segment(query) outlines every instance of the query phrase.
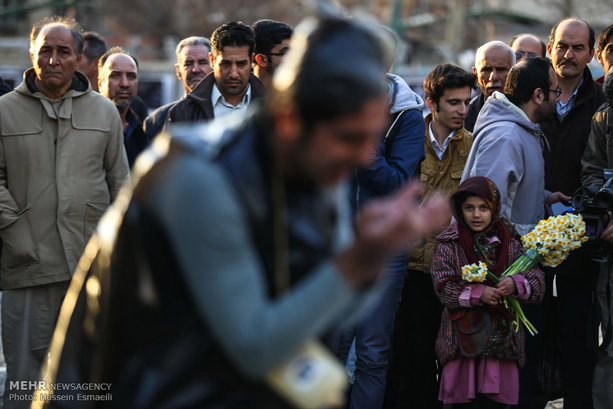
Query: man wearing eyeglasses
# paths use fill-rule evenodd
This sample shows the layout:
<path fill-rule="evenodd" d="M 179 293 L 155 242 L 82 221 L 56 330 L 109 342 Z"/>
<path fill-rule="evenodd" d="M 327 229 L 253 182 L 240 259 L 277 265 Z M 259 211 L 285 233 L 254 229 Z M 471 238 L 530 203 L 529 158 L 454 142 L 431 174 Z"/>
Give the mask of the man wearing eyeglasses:
<path fill-rule="evenodd" d="M 475 176 L 485 176 L 494 181 L 498 187 L 501 195 L 501 214 L 512 223 L 520 234 L 526 234 L 543 218 L 545 203 L 571 199 L 558 192 L 553 193 L 545 191 L 544 167 L 542 153 L 542 134 L 538 124 L 547 120 L 555 114 L 555 105 L 560 91 L 556 75 L 548 59 L 538 57 L 522 60 L 509 71 L 504 93 L 496 92 L 486 101 L 476 122 L 473 135 L 474 142 L 463 172 L 462 180 Z"/>
<path fill-rule="evenodd" d="M 267 89 L 271 89 L 272 78 L 274 73 L 283 60 L 286 54 L 289 50 L 290 39 L 293 32 L 292 28 L 285 24 L 277 21 L 269 20 L 259 20 L 253 24 L 253 29 L 255 36 L 255 40 L 253 70 L 255 76 L 258 77 Z"/>
<path fill-rule="evenodd" d="M 517 62 L 524 58 L 546 57 L 546 44 L 533 34 L 528 33 L 516 34 L 509 42 L 508 45 L 514 50 Z"/>

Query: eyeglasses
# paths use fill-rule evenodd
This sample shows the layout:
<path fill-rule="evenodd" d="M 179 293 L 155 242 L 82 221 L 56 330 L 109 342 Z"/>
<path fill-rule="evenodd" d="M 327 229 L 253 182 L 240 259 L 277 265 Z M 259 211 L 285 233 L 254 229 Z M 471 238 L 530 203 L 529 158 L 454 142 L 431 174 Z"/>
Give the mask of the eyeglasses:
<path fill-rule="evenodd" d="M 538 57 L 538 54 L 532 52 L 516 51 L 515 50 L 515 55 L 517 60 L 519 60 L 525 58 L 534 58 Z"/>
<path fill-rule="evenodd" d="M 287 49 L 283 51 L 278 53 L 273 53 L 271 52 L 266 55 L 275 56 L 285 56 L 289 50 Z"/>
<path fill-rule="evenodd" d="M 562 89 L 558 86 L 557 88 L 552 90 L 551 88 L 549 91 L 549 92 L 553 92 L 556 97 L 559 97 L 561 95 L 562 91 Z"/>

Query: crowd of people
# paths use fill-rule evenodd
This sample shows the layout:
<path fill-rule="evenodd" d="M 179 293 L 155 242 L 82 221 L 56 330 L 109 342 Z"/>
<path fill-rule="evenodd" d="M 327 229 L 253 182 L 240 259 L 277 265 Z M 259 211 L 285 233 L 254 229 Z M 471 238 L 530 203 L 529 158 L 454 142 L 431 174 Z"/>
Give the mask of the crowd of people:
<path fill-rule="evenodd" d="M 332 406 L 345 396 L 348 408 L 544 408 L 548 400 L 563 397 L 565 409 L 613 408 L 612 265 L 584 246 L 556 268 L 535 267 L 510 277 L 478 283 L 461 278 L 463 266 L 482 262 L 497 277 L 523 253 L 520 237 L 553 212 L 553 204 L 569 202 L 577 188 L 605 184 L 604 169 L 613 168 L 613 24 L 597 36 L 586 21 L 567 17 L 553 27 L 547 44 L 529 32 L 515 36 L 507 43 L 492 40 L 478 48 L 472 73 L 453 63 L 438 64 L 424 79 L 425 101 L 391 71 L 398 42 L 393 32 L 371 21 L 326 8 L 294 29 L 281 21 L 259 20 L 250 26 L 236 20 L 219 26 L 209 39 L 192 35 L 176 45 L 176 74 L 185 95 L 148 113 L 138 93 L 138 58 L 65 17 L 46 18 L 32 27 L 29 48 L 32 64 L 15 90 L 0 85 L 0 204 L 2 339 L 7 368 L 4 408 L 188 408 L 262 408 L 311 407 L 300 399 Z M 539 335 L 526 335 L 501 300 L 516 297 Z M 48 391 L 44 385 L 111 384 L 110 390 L 64 388 Z M 606 75 L 594 81 L 587 65 L 595 54 Z M 613 243 L 611 208 L 600 239 Z M 347 391 L 332 375 L 340 368 L 352 382 Z"/>

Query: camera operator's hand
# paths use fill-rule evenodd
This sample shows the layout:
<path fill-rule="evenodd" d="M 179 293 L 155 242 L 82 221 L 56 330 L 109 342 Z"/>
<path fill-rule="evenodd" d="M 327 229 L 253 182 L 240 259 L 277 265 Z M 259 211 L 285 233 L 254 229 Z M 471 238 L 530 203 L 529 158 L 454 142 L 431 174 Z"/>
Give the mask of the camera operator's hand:
<path fill-rule="evenodd" d="M 608 242 L 613 244 L 613 220 L 611 217 L 610 211 L 605 217 L 609 218 L 608 219 L 608 223 L 601 235 L 600 238 Z"/>
<path fill-rule="evenodd" d="M 408 250 L 409 244 L 419 242 L 426 234 L 439 230 L 449 219 L 449 209 L 448 200 L 440 194 L 433 194 L 424 202 L 420 204 L 419 200 L 423 191 L 423 186 L 418 182 L 414 182 L 402 188 L 397 193 L 389 197 L 373 201 L 363 208 L 356 223 L 354 243 L 342 254 L 335 260 L 344 277 L 357 288 L 374 283 L 382 271 L 386 256 L 395 251 Z"/>
<path fill-rule="evenodd" d="M 568 196 L 563 193 L 559 191 L 551 193 L 547 198 L 546 203 L 547 204 L 551 204 L 559 202 L 565 202 L 567 203 L 572 200 L 572 197 Z"/>

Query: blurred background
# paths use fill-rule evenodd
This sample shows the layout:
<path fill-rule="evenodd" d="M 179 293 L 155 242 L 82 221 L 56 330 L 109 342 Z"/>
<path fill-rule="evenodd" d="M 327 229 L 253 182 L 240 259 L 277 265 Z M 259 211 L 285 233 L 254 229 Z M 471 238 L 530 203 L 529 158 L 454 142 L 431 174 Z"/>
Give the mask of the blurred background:
<path fill-rule="evenodd" d="M 284 2 L 269 0 L 83 0 L 79 1 L 27 0 L 0 0 L 0 75 L 14 86 L 20 82 L 24 70 L 31 66 L 28 51 L 28 36 L 33 23 L 46 16 L 57 14 L 71 16 L 78 20 L 86 31 L 96 31 L 105 37 L 109 46 L 120 45 L 136 56 L 140 64 L 139 93 L 151 110 L 178 98 L 183 92 L 182 86 L 176 79 L 174 68 L 175 59 L 174 50 L 179 40 L 190 35 L 209 36 L 216 27 L 230 20 L 240 20 L 249 25 L 261 18 L 270 18 L 295 26 L 307 12 L 301 0 L 288 0 Z M 367 0 L 340 0 L 342 4 L 350 9 L 360 8 L 376 16 L 382 23 L 391 27 L 401 37 L 402 45 L 393 71 L 405 78 L 416 92 L 424 94 L 421 85 L 424 77 L 435 65 L 446 62 L 455 62 L 470 70 L 474 62 L 474 52 L 481 44 L 495 39 L 507 42 L 515 34 L 525 32 L 534 33 L 547 43 L 551 26 L 564 17 L 572 16 L 584 19 L 591 24 L 597 35 L 605 27 L 613 22 L 613 1 L 608 0 Z M 602 69 L 595 59 L 590 66 L 595 77 L 602 75 Z"/>

